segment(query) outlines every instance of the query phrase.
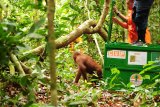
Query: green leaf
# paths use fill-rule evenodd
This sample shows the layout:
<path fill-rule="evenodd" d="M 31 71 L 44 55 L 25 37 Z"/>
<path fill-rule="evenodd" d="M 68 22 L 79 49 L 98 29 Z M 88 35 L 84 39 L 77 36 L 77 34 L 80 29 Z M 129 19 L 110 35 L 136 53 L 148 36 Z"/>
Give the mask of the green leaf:
<path fill-rule="evenodd" d="M 69 103 L 70 106 L 72 106 L 75 105 L 73 106 L 86 104 L 89 102 L 82 100 L 78 101 L 74 101 Z"/>
<path fill-rule="evenodd" d="M 29 33 L 33 33 L 34 32 L 38 29 L 44 24 L 45 20 L 45 18 L 43 16 L 41 19 L 32 25 L 29 31 Z"/>
<path fill-rule="evenodd" d="M 68 17 L 61 17 L 62 20 L 70 20 L 70 18 Z"/>
<path fill-rule="evenodd" d="M 120 71 L 116 68 L 112 68 L 111 71 L 112 74 L 120 74 Z"/>
<path fill-rule="evenodd" d="M 151 65 L 153 66 L 151 66 L 146 68 L 139 73 L 140 74 L 144 74 L 146 72 L 156 68 L 160 66 Z"/>
<path fill-rule="evenodd" d="M 27 76 L 23 76 L 20 81 L 20 83 L 22 86 L 26 86 L 30 84 L 30 81 L 29 81 Z"/>
<path fill-rule="evenodd" d="M 2 22 L 2 25 L 3 25 L 4 29 L 6 29 L 8 32 L 14 32 L 16 28 L 16 23 L 10 22 L 8 20 L 7 22 Z M 6 28 L 5 28 L 6 27 Z"/>
<path fill-rule="evenodd" d="M 146 75 L 142 78 L 145 79 L 150 79 L 150 75 Z"/>
<path fill-rule="evenodd" d="M 79 13 L 81 12 L 80 8 L 77 6 L 75 6 L 70 3 L 70 6 L 71 8 Z"/>
<path fill-rule="evenodd" d="M 41 35 L 36 33 L 31 33 L 27 35 L 29 38 L 40 39 L 44 38 L 45 37 Z"/>

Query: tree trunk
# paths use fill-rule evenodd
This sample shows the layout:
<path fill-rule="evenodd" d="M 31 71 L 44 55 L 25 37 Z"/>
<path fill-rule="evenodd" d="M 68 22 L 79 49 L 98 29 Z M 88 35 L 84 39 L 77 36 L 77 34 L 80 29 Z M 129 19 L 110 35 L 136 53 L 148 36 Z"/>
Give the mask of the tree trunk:
<path fill-rule="evenodd" d="M 54 21 L 55 5 L 55 0 L 48 0 L 48 15 L 47 13 L 48 17 L 48 45 L 47 43 L 48 47 L 49 54 L 50 64 L 50 68 L 51 84 L 51 102 L 53 106 L 57 106 L 57 97 L 56 82 L 56 74 L 55 59 L 55 54 L 56 48 L 54 34 Z"/>

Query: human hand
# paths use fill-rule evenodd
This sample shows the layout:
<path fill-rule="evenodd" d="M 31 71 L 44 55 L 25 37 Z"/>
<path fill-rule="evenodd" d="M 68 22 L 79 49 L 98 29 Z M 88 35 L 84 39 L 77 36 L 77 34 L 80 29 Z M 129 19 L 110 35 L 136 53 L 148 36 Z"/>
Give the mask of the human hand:
<path fill-rule="evenodd" d="M 117 15 L 118 11 L 117 7 L 113 7 L 113 10 Z"/>
<path fill-rule="evenodd" d="M 117 18 L 116 17 L 112 17 L 113 22 L 117 22 Z"/>

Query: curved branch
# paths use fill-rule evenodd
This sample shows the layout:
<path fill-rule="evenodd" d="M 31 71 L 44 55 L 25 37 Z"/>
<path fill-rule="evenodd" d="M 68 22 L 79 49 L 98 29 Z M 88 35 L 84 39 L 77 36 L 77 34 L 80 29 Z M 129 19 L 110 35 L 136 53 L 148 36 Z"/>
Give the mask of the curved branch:
<path fill-rule="evenodd" d="M 107 35 L 108 35 L 106 31 L 102 28 L 98 31 L 98 34 L 102 37 L 104 41 L 107 41 Z"/>
<path fill-rule="evenodd" d="M 90 34 L 97 33 L 99 32 L 94 32 L 93 27 L 97 25 L 95 24 L 97 24 L 95 20 L 88 20 L 83 23 L 76 29 L 69 34 L 65 36 L 59 37 L 61 38 L 56 39 L 55 44 L 56 42 L 56 48 L 58 49 L 66 46 L 75 40 L 77 39 L 75 38 L 77 38 L 83 34 Z M 102 38 L 105 39 L 107 38 L 107 34 L 106 36 L 105 33 L 103 33 Z"/>
<path fill-rule="evenodd" d="M 98 33 L 103 39 L 105 42 L 107 39 L 107 33 L 102 27 L 102 26 L 105 21 L 106 16 L 108 13 L 109 6 L 110 0 L 105 0 L 104 6 L 103 8 L 102 15 L 101 15 L 99 20 L 98 23 L 94 20 L 90 19 L 92 20 L 88 20 L 81 24 L 78 28 L 74 30 L 69 34 L 65 36 L 61 36 L 61 37 L 55 40 L 56 49 L 62 48 L 66 46 L 75 40 L 83 34 L 91 34 Z M 43 53 L 43 51 L 45 47 L 45 45 L 42 45 L 30 51 L 23 53 L 23 57 L 25 57 L 32 53 L 34 54 L 37 53 L 35 54 L 40 54 L 42 51 Z"/>
<path fill-rule="evenodd" d="M 25 73 L 18 59 L 15 55 L 10 52 L 9 54 L 12 62 L 13 62 L 20 73 L 20 74 L 24 76 L 25 74 Z"/>
<path fill-rule="evenodd" d="M 99 20 L 97 25 L 96 26 L 95 28 L 94 26 L 94 32 L 97 32 L 101 27 L 102 29 L 103 24 L 105 21 L 106 16 L 108 13 L 109 6 L 110 0 L 105 0 L 105 1 L 102 13 Z"/>
<path fill-rule="evenodd" d="M 62 48 L 66 46 L 75 40 L 83 34 L 91 34 L 98 33 L 103 39 L 105 42 L 107 39 L 107 32 L 102 28 L 100 29 L 96 32 L 94 32 L 93 28 L 95 27 L 97 23 L 96 22 L 95 20 L 88 20 L 86 21 L 80 25 L 77 29 L 73 30 L 70 34 L 63 36 L 62 36 L 59 38 L 55 40 L 56 49 Z M 43 53 L 45 46 L 45 44 L 42 45 L 34 49 L 23 53 L 23 57 L 19 59 L 22 59 L 31 54 L 33 54 L 40 55 L 42 51 Z"/>
<path fill-rule="evenodd" d="M 31 74 L 32 72 L 31 68 L 30 68 L 24 64 L 25 63 L 20 62 L 21 65 L 24 70 L 25 73 L 27 74 Z"/>
<path fill-rule="evenodd" d="M 30 50 L 26 52 L 25 51 L 22 55 L 24 56 L 21 58 L 19 59 L 23 59 L 23 57 L 29 55 L 31 53 L 33 53 L 37 55 L 41 54 L 44 50 L 46 44 L 44 44 L 32 50 Z"/>

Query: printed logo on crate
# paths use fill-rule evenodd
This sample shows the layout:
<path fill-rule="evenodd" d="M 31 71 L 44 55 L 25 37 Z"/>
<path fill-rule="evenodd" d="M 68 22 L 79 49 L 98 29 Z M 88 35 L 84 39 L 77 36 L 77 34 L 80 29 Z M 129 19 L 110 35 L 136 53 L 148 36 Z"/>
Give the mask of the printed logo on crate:
<path fill-rule="evenodd" d="M 142 76 L 139 74 L 133 74 L 132 76 L 131 74 L 130 81 L 131 83 L 136 86 L 140 86 L 142 84 L 143 80 Z"/>
<path fill-rule="evenodd" d="M 107 52 L 107 56 L 108 58 L 112 58 L 125 59 L 126 57 L 126 51 L 122 50 L 110 50 L 108 51 Z"/>

